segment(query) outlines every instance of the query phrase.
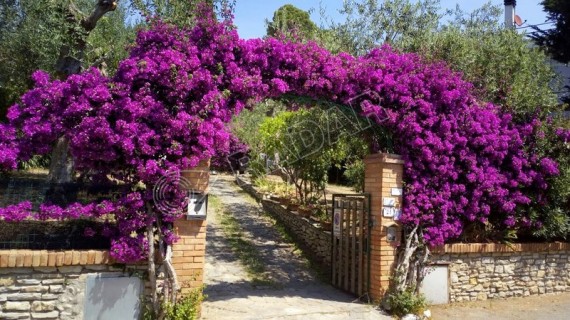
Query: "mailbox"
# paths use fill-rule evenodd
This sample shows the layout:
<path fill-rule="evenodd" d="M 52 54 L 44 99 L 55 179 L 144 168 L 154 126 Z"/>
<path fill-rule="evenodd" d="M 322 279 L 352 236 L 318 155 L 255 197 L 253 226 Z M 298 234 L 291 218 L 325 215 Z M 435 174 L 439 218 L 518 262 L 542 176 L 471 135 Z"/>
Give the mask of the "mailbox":
<path fill-rule="evenodd" d="M 390 224 L 385 225 L 386 235 L 386 240 L 389 242 L 394 243 L 398 243 L 400 240 L 400 236 L 401 230 L 400 226 L 396 223 L 394 222 L 388 223 Z"/>
<path fill-rule="evenodd" d="M 398 228 L 395 226 L 391 226 L 387 228 L 387 238 L 386 238 L 388 242 L 392 242 L 397 241 L 398 237 Z"/>
<path fill-rule="evenodd" d="M 189 199 L 188 207 L 188 211 L 186 216 L 187 220 L 205 220 L 207 215 L 208 195 L 204 193 L 190 192 Z"/>

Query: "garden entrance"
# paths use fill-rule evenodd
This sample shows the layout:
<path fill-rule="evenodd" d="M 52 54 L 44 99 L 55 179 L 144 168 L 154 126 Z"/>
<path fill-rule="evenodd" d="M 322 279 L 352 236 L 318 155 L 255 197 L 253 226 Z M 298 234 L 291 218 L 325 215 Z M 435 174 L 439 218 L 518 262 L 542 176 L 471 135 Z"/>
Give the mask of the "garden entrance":
<path fill-rule="evenodd" d="M 243 191 L 235 182 L 235 176 L 220 174 L 210 178 L 210 202 L 207 226 L 207 240 L 204 273 L 205 292 L 207 296 L 202 305 L 202 319 L 373 319 L 386 320 L 390 318 L 378 312 L 372 305 L 356 303 L 354 296 L 332 287 L 324 276 L 310 266 L 305 256 L 300 254 L 299 247 L 305 247 L 285 235 L 280 227 L 276 227 L 276 221 L 267 210 L 267 204 L 271 204 L 283 211 L 287 210 L 284 206 L 270 199 L 264 199 L 259 203 Z M 355 203 L 362 202 L 358 198 Z M 330 254 L 330 248 L 326 251 Z"/>
<path fill-rule="evenodd" d="M 332 275 L 331 279 L 333 285 L 358 296 L 362 296 L 369 291 L 369 260 L 370 218 L 370 196 L 366 194 L 345 195 L 336 193 L 333 197 L 333 210 L 332 253 Z"/>

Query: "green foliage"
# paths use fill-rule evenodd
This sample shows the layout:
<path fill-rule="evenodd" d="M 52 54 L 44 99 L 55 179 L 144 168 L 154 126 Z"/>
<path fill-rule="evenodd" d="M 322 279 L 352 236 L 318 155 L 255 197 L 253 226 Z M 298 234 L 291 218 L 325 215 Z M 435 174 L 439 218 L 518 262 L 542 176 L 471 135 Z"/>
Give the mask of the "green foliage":
<path fill-rule="evenodd" d="M 542 203 L 536 203 L 531 206 L 530 211 L 531 220 L 541 220 L 544 226 L 533 234 L 536 236 L 547 239 L 567 239 L 570 234 L 570 142 L 562 143 L 555 132 L 557 128 L 564 128 L 570 131 L 570 120 L 561 118 L 555 118 L 552 122 L 548 122 L 542 127 L 545 137 L 544 139 L 538 139 L 535 148 L 536 151 L 557 161 L 560 174 L 550 179 L 548 197 L 546 204 Z"/>
<path fill-rule="evenodd" d="M 259 127 L 259 142 L 264 153 L 271 155 L 277 154 L 279 159 L 278 166 L 287 174 L 289 181 L 295 185 L 297 194 L 303 204 L 313 202 L 320 197 L 328 180 L 327 171 L 332 166 L 339 166 L 346 161 L 350 162 L 363 156 L 368 153 L 368 146 L 362 137 L 363 128 L 370 123 L 359 123 L 357 118 L 347 110 L 337 107 L 331 108 L 314 108 L 310 110 L 288 111 L 280 113 L 272 118 L 267 118 Z"/>
<path fill-rule="evenodd" d="M 554 59 L 564 63 L 570 62 L 570 50 L 567 49 L 570 47 L 570 2 L 566 0 L 544 0 L 541 2 L 547 15 L 548 20 L 551 20 L 555 23 L 554 28 L 542 29 L 535 27 L 535 31 L 531 35 L 537 44 L 547 49 Z"/>
<path fill-rule="evenodd" d="M 181 298 L 174 304 L 169 303 L 165 303 L 164 308 L 166 319 L 173 320 L 187 320 L 198 319 L 200 305 L 204 298 L 203 292 L 203 288 L 198 288 L 193 290 L 189 293 Z"/>
<path fill-rule="evenodd" d="M 164 302 L 162 306 L 162 310 L 164 314 L 164 319 L 173 320 L 191 320 L 198 319 L 200 306 L 205 297 L 203 293 L 203 287 L 194 289 L 179 299 L 176 303 Z M 153 320 L 158 318 L 147 305 L 141 318 L 144 320 Z"/>
<path fill-rule="evenodd" d="M 554 91 L 558 89 L 555 75 L 543 51 L 539 48 L 533 47 L 531 42 L 522 34 L 504 28 L 502 21 L 503 8 L 488 3 L 470 13 L 466 13 L 458 7 L 453 12 L 449 11 L 444 14 L 437 0 L 414 1 L 406 0 L 379 1 L 375 0 L 352 0 L 344 2 L 342 13 L 347 20 L 339 24 L 332 24 L 331 28 L 320 32 L 320 39 L 327 47 L 336 51 L 347 51 L 353 54 L 363 55 L 376 46 L 387 43 L 400 50 L 408 52 L 416 52 L 429 61 L 436 62 L 444 61 L 450 68 L 463 74 L 464 79 L 473 83 L 475 92 L 481 100 L 492 102 L 515 114 L 519 120 L 527 118 L 529 114 L 539 112 L 542 116 L 560 109 Z M 449 22 L 443 23 L 441 18 L 445 15 L 455 16 Z"/>
<path fill-rule="evenodd" d="M 32 158 L 27 161 L 19 163 L 19 170 L 24 170 L 24 171 L 37 168 L 41 168 L 45 169 L 49 168 L 50 162 L 50 156 L 48 155 L 42 156 L 34 155 Z"/>
<path fill-rule="evenodd" d="M 314 38 L 318 28 L 310 18 L 309 12 L 304 11 L 290 4 L 286 4 L 275 11 L 272 21 L 267 22 L 267 35 L 271 37 L 276 37 L 280 35 L 283 35 L 288 38 L 307 40 L 315 39 Z"/>
<path fill-rule="evenodd" d="M 445 61 L 452 69 L 462 73 L 464 78 L 473 84 L 476 93 L 480 99 L 498 104 L 505 110 L 513 113 L 521 121 L 538 112 L 543 116 L 559 109 L 557 98 L 549 84 L 555 79 L 555 74 L 547 61 L 547 57 L 539 48 L 533 47 L 527 38 L 513 30 L 503 28 L 500 21 L 502 11 L 488 4 L 467 16 L 458 8 L 455 20 L 438 31 L 428 32 L 415 38 L 408 38 L 396 45 L 404 51 L 417 52 L 429 61 Z"/>
<path fill-rule="evenodd" d="M 83 32 L 69 32 L 81 28 L 77 21 L 68 17 L 73 16 L 77 20 L 86 15 L 90 14 L 94 8 L 96 2 L 92 0 L 22 0 L 20 1 L 8 1 L 0 3 L 0 118 L 4 117 L 5 110 L 17 100 L 32 85 L 30 76 L 33 71 L 41 69 L 55 74 L 55 65 L 63 46 L 71 46 Z M 82 41 L 86 41 L 86 49 L 84 53 L 70 52 L 73 57 L 81 61 L 83 68 L 87 68 L 95 64 L 106 63 L 109 72 L 114 72 L 119 61 L 127 55 L 126 46 L 134 37 L 134 28 L 126 24 L 127 15 L 125 5 L 120 4 L 114 12 L 107 13 L 98 23 L 97 27 Z"/>
<path fill-rule="evenodd" d="M 249 172 L 253 180 L 256 180 L 265 176 L 267 173 L 266 163 L 265 160 L 258 155 L 254 155 L 254 157 L 249 159 L 247 171 Z"/>
<path fill-rule="evenodd" d="M 361 159 L 357 159 L 352 162 L 347 164 L 345 172 L 343 173 L 349 183 L 349 185 L 353 188 L 356 193 L 360 193 L 364 191 L 365 168 L 364 163 Z"/>
<path fill-rule="evenodd" d="M 263 121 L 275 114 L 282 112 L 286 108 L 283 104 L 277 101 L 271 100 L 267 100 L 257 105 L 251 110 L 244 110 L 237 116 L 233 118 L 230 126 L 231 130 L 241 142 L 245 143 L 255 155 L 261 153 L 264 148 L 257 134 Z"/>
<path fill-rule="evenodd" d="M 416 294 L 413 290 L 407 290 L 400 293 L 393 293 L 389 295 L 387 299 L 387 303 L 390 307 L 390 312 L 395 315 L 401 317 L 407 314 L 419 314 L 426 308 L 427 304 L 424 296 L 420 294 Z"/>
<path fill-rule="evenodd" d="M 341 44 L 339 50 L 348 52 L 355 55 L 363 55 L 373 48 L 384 43 L 392 44 L 409 38 L 414 39 L 428 31 L 436 29 L 441 16 L 439 12 L 439 0 L 422 0 L 418 1 L 400 0 L 349 0 L 343 2 L 341 13 L 346 19 L 343 23 L 332 24 L 331 28 Z"/>
<path fill-rule="evenodd" d="M 125 1 L 120 1 L 115 11 L 107 13 L 99 20 L 95 29 L 91 31 L 87 39 L 87 47 L 83 64 L 83 69 L 93 66 L 99 66 L 100 62 L 105 62 L 107 74 L 114 74 L 120 61 L 127 57 L 128 53 L 127 48 L 135 41 L 136 29 L 140 26 L 128 24 L 129 14 L 128 8 Z M 86 7 L 91 9 L 94 1 L 88 0 Z"/>
<path fill-rule="evenodd" d="M 212 14 L 218 13 L 222 18 L 228 18 L 227 13 L 232 12 L 235 5 L 235 1 L 229 0 L 131 0 L 131 6 L 136 10 L 140 12 L 143 16 L 160 18 L 163 21 L 183 27 L 186 26 L 192 26 L 197 19 L 198 7 L 200 2 L 213 7 Z"/>

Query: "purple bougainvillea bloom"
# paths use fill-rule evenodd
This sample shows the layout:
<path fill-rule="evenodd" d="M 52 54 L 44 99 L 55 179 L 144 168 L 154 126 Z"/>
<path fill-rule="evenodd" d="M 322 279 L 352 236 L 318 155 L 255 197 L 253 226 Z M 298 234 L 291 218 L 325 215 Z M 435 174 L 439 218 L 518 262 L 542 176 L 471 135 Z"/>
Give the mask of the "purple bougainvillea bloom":
<path fill-rule="evenodd" d="M 103 218 L 113 214 L 113 222 L 103 227 L 102 234 L 111 238 L 111 255 L 118 261 L 127 262 L 143 259 L 149 246 L 143 235 L 147 224 L 158 218 L 170 223 L 181 214 L 183 208 L 149 217 L 145 203 L 152 204 L 152 188 L 163 177 L 197 165 L 199 161 L 230 153 L 234 142 L 225 125 L 232 116 L 264 99 L 290 94 L 327 100 L 349 106 L 393 133 L 396 151 L 403 155 L 406 185 L 401 222 L 408 224 L 421 224 L 424 228 L 424 240 L 431 245 L 438 245 L 461 234 L 466 223 L 490 220 L 491 216 L 512 228 L 517 224 L 532 225 L 517 208 L 541 197 L 547 187 L 547 179 L 559 172 L 555 161 L 527 152 L 525 145 L 537 131 L 538 121 L 519 126 L 495 105 L 479 102 L 472 93 L 472 86 L 442 64 L 425 63 L 418 55 L 398 53 L 388 47 L 376 48 L 365 56 L 335 55 L 313 43 L 283 42 L 273 38 L 242 40 L 230 25 L 213 21 L 209 14 L 192 29 L 182 29 L 159 22 L 140 32 L 128 58 L 121 62 L 113 79 L 103 76 L 94 68 L 62 81 L 50 79 L 45 72 L 34 72 L 35 87 L 24 95 L 8 112 L 9 123 L 0 125 L 0 168 L 13 171 L 18 160 L 25 160 L 36 154 L 46 154 L 61 135 L 67 137 L 78 171 L 99 178 L 109 178 L 133 186 L 143 183 L 148 189 L 125 193 L 114 201 L 60 208 L 46 204 L 34 216 L 39 219 Z M 31 217 L 31 205 L 22 204 L 0 209 L 0 219 L 14 222 Z M 169 203 L 183 204 L 184 194 L 171 191 Z M 176 238 L 170 229 L 164 229 L 165 238 L 169 244 Z M 570 133 L 560 130 L 556 133 L 568 142 Z"/>

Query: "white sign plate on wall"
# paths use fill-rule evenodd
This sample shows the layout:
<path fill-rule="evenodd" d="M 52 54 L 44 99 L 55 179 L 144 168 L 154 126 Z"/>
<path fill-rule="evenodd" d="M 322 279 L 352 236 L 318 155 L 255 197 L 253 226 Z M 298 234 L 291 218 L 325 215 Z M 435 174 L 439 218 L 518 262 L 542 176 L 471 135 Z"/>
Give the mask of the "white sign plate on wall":
<path fill-rule="evenodd" d="M 403 192 L 403 189 L 401 188 L 391 188 L 391 195 L 394 196 L 402 196 Z"/>
<path fill-rule="evenodd" d="M 383 213 L 382 213 L 384 217 L 394 217 L 395 212 L 394 208 L 388 207 L 390 208 L 383 208 Z"/>
<path fill-rule="evenodd" d="M 394 198 L 389 197 L 385 197 L 384 199 L 383 197 L 383 206 L 388 207 L 394 207 L 396 203 L 396 199 Z"/>

